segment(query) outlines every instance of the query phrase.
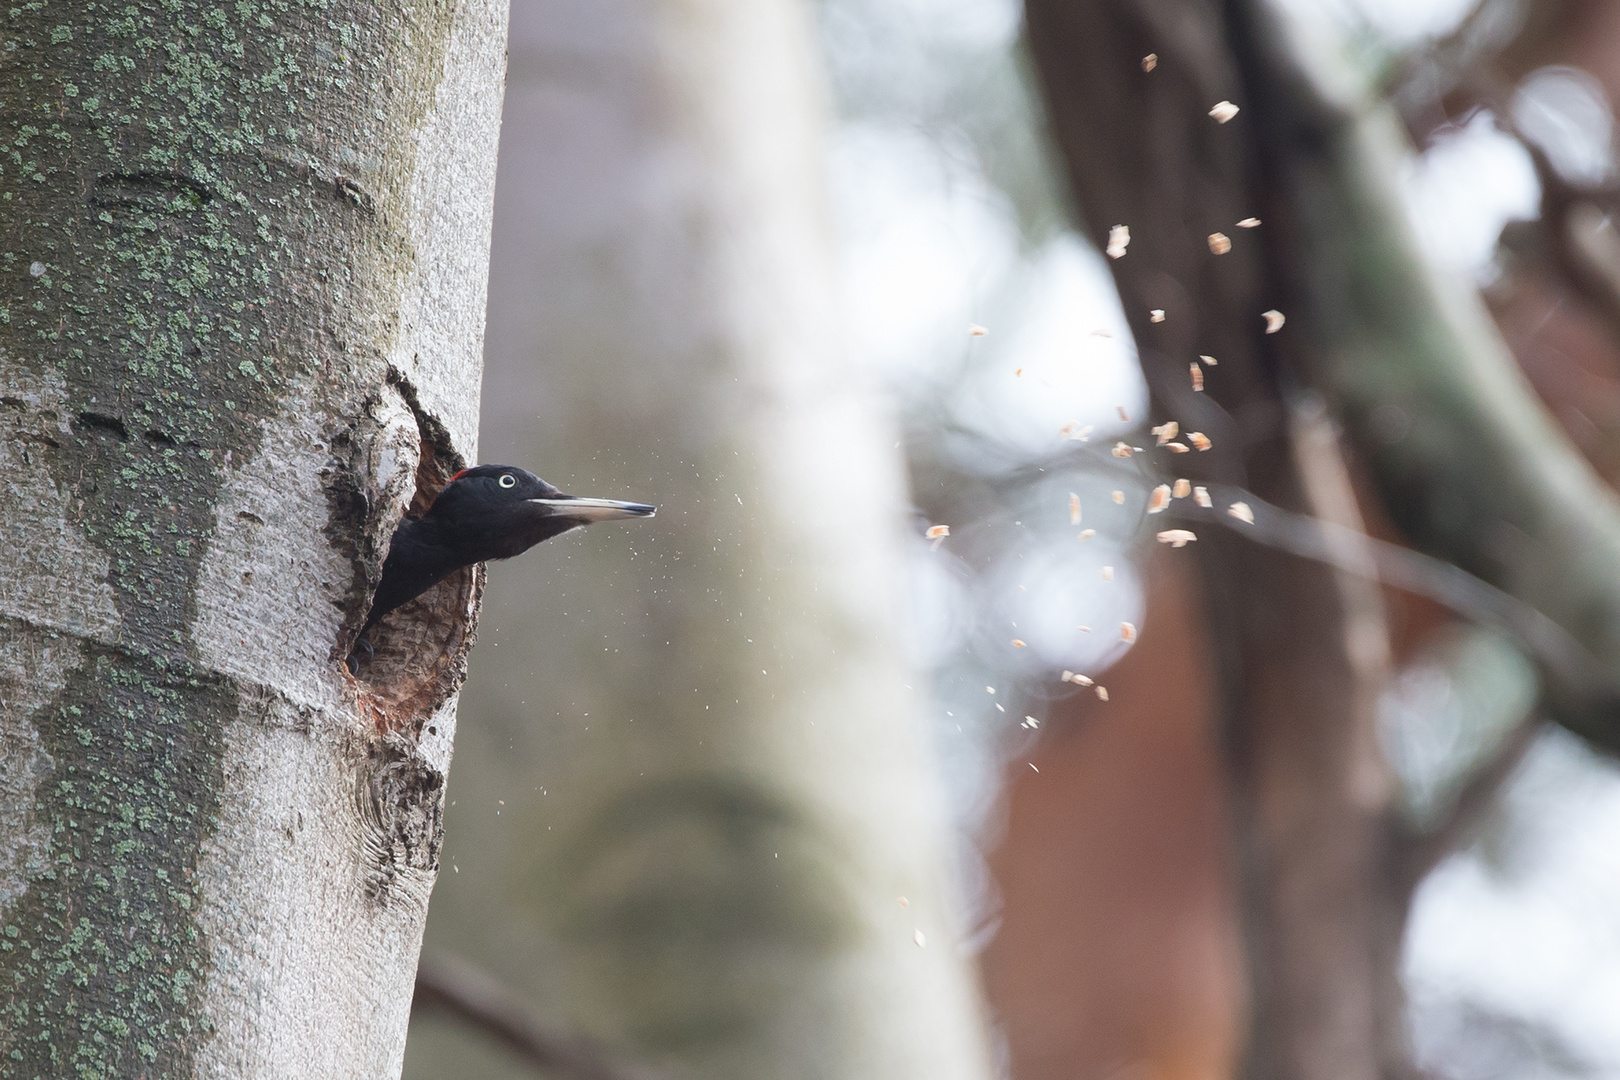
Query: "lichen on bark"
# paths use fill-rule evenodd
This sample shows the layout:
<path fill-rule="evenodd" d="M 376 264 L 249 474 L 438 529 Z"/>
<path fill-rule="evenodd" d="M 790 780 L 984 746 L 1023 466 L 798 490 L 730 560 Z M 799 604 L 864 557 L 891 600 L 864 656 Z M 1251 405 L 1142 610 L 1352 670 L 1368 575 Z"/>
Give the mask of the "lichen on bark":
<path fill-rule="evenodd" d="M 135 3 L 35 0 L 0 10 L 0 459 L 23 470 L 0 496 L 7 547 L 0 567 L 0 748 L 27 747 L 30 767 L 0 773 L 0 888 L 0 1077 L 192 1075 L 215 1011 L 202 1000 L 221 946 L 205 931 L 202 856 L 224 817 L 246 813 L 227 765 L 232 726 L 266 723 L 244 703 L 272 698 L 279 713 L 302 714 L 331 768 L 362 767 L 369 754 L 352 696 L 330 654 L 375 580 L 382 551 L 362 539 L 410 496 L 373 475 L 380 456 L 333 448 L 340 439 L 386 442 L 389 425 L 366 414 L 390 388 L 390 364 L 424 364 L 400 310 L 420 311 L 436 270 L 421 263 L 424 181 L 440 87 L 469 56 L 497 101 L 476 103 L 487 129 L 497 114 L 503 6 L 481 0 L 374 5 L 353 0 L 145 0 Z M 230 548 L 234 593 L 202 571 L 230 530 L 219 516 L 229 490 L 231 525 L 251 526 L 254 493 L 288 494 L 280 535 Z M 315 642 L 262 637 L 261 604 L 303 603 Z M 321 487 L 332 470 L 361 471 L 350 487 L 369 494 L 347 519 L 334 519 Z M 468 190 L 464 262 L 480 262 L 476 226 L 489 194 Z M 444 381 L 476 399 L 476 336 Z M 482 308 L 482 283 L 462 276 L 445 288 L 456 311 Z M 492 131 L 468 132 L 467 156 L 493 155 Z M 470 456 L 473 431 L 459 410 L 456 449 Z M 232 648 L 260 656 L 258 666 L 222 662 Z M 216 617 L 223 602 L 245 614 L 237 624 Z M 334 557 L 334 535 L 355 539 Z"/>

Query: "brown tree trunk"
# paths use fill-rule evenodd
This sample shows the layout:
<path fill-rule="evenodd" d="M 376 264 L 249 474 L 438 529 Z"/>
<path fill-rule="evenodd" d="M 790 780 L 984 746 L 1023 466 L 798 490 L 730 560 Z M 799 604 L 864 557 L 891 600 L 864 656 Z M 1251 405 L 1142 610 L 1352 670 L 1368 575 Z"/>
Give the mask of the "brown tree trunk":
<path fill-rule="evenodd" d="M 1216 102 L 1244 100 L 1243 77 L 1226 43 L 1231 35 L 1222 5 L 1193 1 L 1080 4 L 1028 0 L 1029 32 L 1052 121 L 1091 238 L 1102 248 L 1113 225 L 1130 226 L 1131 246 L 1112 266 L 1154 398 L 1154 423 L 1172 419 L 1215 440 L 1211 453 L 1175 460 L 1176 471 L 1198 482 L 1241 486 L 1272 505 L 1359 528 L 1343 459 L 1320 405 L 1282 375 L 1306 346 L 1284 331 L 1268 336 L 1262 312 L 1283 305 L 1257 234 L 1236 226 L 1241 219 L 1269 216 L 1255 181 L 1256 159 L 1244 116 L 1224 125 L 1208 115 Z M 1400 1059 L 1396 954 L 1400 916 L 1389 916 L 1385 840 L 1392 789 L 1374 743 L 1375 710 L 1388 652 L 1381 600 L 1373 586 L 1356 575 L 1263 547 L 1233 530 L 1223 502 L 1194 525 L 1204 600 L 1214 643 L 1223 737 L 1228 753 L 1241 903 L 1249 957 L 1248 1075 L 1260 1078 L 1373 1078 Z M 1216 254 L 1209 239 L 1217 231 L 1231 239 L 1231 251 Z M 1202 368 L 1203 392 L 1191 386 L 1191 365 Z M 1351 544 L 1343 559 L 1367 558 Z"/>

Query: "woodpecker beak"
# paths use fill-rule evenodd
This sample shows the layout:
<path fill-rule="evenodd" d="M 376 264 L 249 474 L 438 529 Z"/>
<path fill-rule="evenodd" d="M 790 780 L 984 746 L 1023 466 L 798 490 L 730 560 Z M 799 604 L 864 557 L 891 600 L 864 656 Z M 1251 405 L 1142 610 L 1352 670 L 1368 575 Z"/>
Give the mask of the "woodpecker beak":
<path fill-rule="evenodd" d="M 594 498 L 561 497 L 529 499 L 525 501 L 548 508 L 556 516 L 572 518 L 588 523 L 628 518 L 651 517 L 655 515 L 656 507 L 646 504 Z"/>

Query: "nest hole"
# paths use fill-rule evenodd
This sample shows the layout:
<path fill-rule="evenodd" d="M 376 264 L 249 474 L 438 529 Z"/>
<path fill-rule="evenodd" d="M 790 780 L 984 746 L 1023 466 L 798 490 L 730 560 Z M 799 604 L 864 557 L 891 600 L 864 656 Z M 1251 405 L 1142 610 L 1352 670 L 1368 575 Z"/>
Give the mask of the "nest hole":
<path fill-rule="evenodd" d="M 373 650 L 369 656 L 361 652 L 355 677 L 360 705 L 382 732 L 401 732 L 414 736 L 464 682 L 468 655 L 475 639 L 477 614 L 486 576 L 482 564 L 458 570 L 416 598 L 388 613 L 366 636 Z M 449 447 L 448 434 L 412 404 L 421 428 L 422 452 L 417 466 L 415 490 L 404 517 L 416 518 L 426 513 L 440 491 L 464 462 Z"/>

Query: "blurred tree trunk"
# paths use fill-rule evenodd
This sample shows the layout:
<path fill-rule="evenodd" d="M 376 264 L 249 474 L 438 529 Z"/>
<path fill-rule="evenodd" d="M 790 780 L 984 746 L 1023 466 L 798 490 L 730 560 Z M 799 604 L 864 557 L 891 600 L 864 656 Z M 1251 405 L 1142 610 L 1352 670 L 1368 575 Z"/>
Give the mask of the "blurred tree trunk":
<path fill-rule="evenodd" d="M 494 567 L 483 641 L 468 697 L 445 856 L 458 870 L 441 881 L 427 947 L 455 950 L 496 973 L 553 1022 L 683 1076 L 977 1079 L 989 1074 L 975 987 L 958 948 L 944 863 L 948 835 L 917 700 L 894 642 L 904 493 L 890 423 L 875 409 L 840 337 L 824 198 L 823 102 L 807 8 L 796 0 L 523 1 L 515 4 L 493 259 L 485 428 L 491 458 L 524 463 L 569 490 L 657 502 L 655 522 L 556 540 L 521 563 Z M 406 1075 L 426 1078 L 464 1070 L 477 1045 L 428 1015 L 414 1031 Z M 512 1063 L 478 1057 L 483 1075 L 525 1075 Z"/>
<path fill-rule="evenodd" d="M 437 868 L 442 792 L 479 578 L 466 572 L 400 613 L 358 682 L 342 666 L 399 514 L 475 451 L 481 332 L 505 28 L 503 3 L 377 5 L 337 0 L 322 5 L 28 4 L 0 21 L 0 564 L 0 1076 L 380 1077 L 398 1074 L 426 900 Z"/>
<path fill-rule="evenodd" d="M 1371 547 L 1359 539 L 1364 498 L 1414 545 L 1501 589 L 1473 615 L 1503 615 L 1543 671 L 1547 713 L 1605 748 L 1620 745 L 1614 702 L 1620 658 L 1620 508 L 1529 393 L 1477 300 L 1430 270 L 1414 245 L 1394 192 L 1400 143 L 1388 108 L 1346 67 L 1309 17 L 1265 0 L 1120 0 L 1096 5 L 1027 0 L 1030 40 L 1087 231 L 1100 248 L 1114 224 L 1131 227 L 1130 252 L 1112 265 L 1155 397 L 1155 417 L 1212 435 L 1216 450 L 1176 469 L 1343 527 L 1321 544 L 1329 565 L 1307 562 L 1240 537 L 1218 507 L 1203 520 L 1197 550 L 1210 645 L 1216 652 L 1248 957 L 1250 1012 L 1247 1076 L 1362 1078 L 1411 1074 L 1397 961 L 1412 886 L 1448 847 L 1529 738 L 1516 716 L 1432 828 L 1399 819 L 1398 793 L 1376 747 L 1374 719 L 1391 646 Z M 1334 421 L 1340 421 L 1368 482 L 1358 497 Z M 1203 394 L 1189 387 L 1187 369 L 1207 353 Z M 1262 311 L 1281 309 L 1287 325 L 1268 335 Z M 1210 114 L 1221 100 L 1241 106 L 1229 123 Z M 1253 233 L 1236 225 L 1251 216 L 1264 221 Z"/>

